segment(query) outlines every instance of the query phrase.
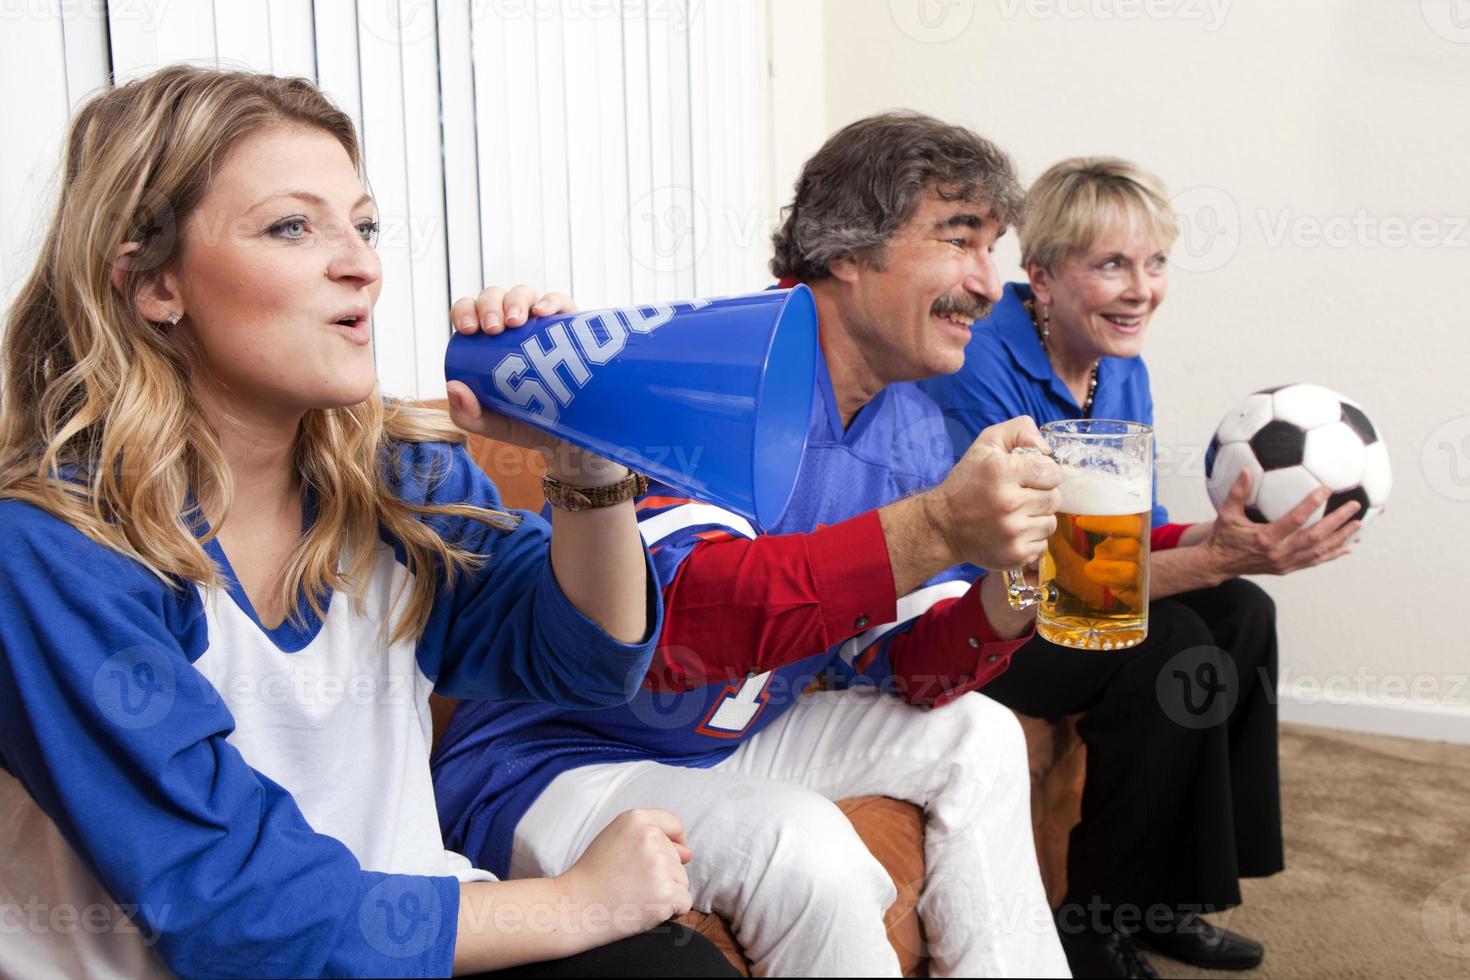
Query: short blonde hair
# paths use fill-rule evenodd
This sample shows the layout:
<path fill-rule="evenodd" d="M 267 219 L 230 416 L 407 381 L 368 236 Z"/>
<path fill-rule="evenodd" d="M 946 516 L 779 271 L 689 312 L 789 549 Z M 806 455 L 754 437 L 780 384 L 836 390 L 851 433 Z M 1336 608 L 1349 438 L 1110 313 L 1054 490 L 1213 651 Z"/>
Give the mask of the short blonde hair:
<path fill-rule="evenodd" d="M 1077 157 L 1056 163 L 1037 179 L 1028 192 L 1019 233 L 1023 265 L 1035 263 L 1052 272 L 1069 253 L 1090 249 L 1112 221 L 1141 222 L 1150 228 L 1162 249 L 1169 250 L 1178 236 L 1178 229 L 1164 185 L 1157 177 L 1130 162 L 1115 157 Z"/>

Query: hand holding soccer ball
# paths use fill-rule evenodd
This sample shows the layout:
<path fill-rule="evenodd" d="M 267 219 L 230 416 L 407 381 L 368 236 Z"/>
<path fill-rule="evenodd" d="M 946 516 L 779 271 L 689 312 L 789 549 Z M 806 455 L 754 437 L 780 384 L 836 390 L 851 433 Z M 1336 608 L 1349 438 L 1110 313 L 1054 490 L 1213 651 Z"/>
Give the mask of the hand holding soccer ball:
<path fill-rule="evenodd" d="M 1284 574 L 1321 564 L 1345 555 L 1362 526 L 1381 513 L 1392 483 L 1387 452 L 1362 407 L 1320 386 L 1297 384 L 1251 394 L 1231 411 L 1221 423 L 1206 455 L 1207 490 L 1219 514 L 1204 545 L 1212 557 L 1211 565 L 1223 575 Z"/>
<path fill-rule="evenodd" d="M 1349 500 L 1360 503 L 1359 519 L 1366 525 L 1381 512 L 1391 487 L 1391 472 L 1387 450 L 1362 407 L 1324 387 L 1308 384 L 1294 384 L 1251 394 L 1228 413 L 1219 426 L 1205 457 L 1208 492 L 1217 510 L 1223 507 L 1242 470 L 1250 472 L 1251 487 L 1245 502 L 1246 514 L 1257 523 L 1273 523 L 1284 517 L 1320 486 L 1331 491 L 1324 503 L 1310 514 L 1305 526 L 1310 526 Z"/>

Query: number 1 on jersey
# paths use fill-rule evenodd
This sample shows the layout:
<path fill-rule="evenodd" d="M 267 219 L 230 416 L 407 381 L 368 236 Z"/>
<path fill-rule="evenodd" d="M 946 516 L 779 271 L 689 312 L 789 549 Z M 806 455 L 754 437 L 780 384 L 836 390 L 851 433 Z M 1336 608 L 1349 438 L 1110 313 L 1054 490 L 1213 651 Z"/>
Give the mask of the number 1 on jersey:
<path fill-rule="evenodd" d="M 766 690 L 773 675 L 772 670 L 746 678 L 738 688 L 729 684 L 725 689 L 726 696 L 715 702 L 706 718 L 696 729 L 700 734 L 721 738 L 736 738 L 742 735 L 756 719 L 767 703 L 768 695 Z"/>

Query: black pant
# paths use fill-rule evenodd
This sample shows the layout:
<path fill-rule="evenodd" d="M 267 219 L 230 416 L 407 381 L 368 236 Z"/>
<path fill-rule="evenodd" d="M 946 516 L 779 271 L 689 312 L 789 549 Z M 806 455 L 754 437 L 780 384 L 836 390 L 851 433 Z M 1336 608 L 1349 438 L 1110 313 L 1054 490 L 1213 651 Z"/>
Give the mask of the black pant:
<path fill-rule="evenodd" d="M 737 977 L 739 973 L 709 940 L 681 925 L 669 922 L 644 933 L 566 958 L 476 975 L 469 980 L 488 978 L 535 978 L 539 980 L 588 977 L 609 978 L 644 977 Z"/>
<path fill-rule="evenodd" d="M 1277 744 L 1275 607 L 1271 599 L 1255 585 L 1240 579 L 1150 603 L 1148 638 L 1134 648 L 1104 653 L 1071 650 L 1037 638 L 1016 652 L 1009 669 L 982 692 L 1024 714 L 1051 719 L 1081 712 L 1078 731 L 1088 750 L 1080 823 L 1071 833 L 1068 859 L 1068 890 L 1057 920 L 1069 932 L 1085 921 L 1095 930 L 1124 925 L 1151 907 L 1218 910 L 1240 903 L 1238 878 L 1270 875 L 1283 869 Z"/>

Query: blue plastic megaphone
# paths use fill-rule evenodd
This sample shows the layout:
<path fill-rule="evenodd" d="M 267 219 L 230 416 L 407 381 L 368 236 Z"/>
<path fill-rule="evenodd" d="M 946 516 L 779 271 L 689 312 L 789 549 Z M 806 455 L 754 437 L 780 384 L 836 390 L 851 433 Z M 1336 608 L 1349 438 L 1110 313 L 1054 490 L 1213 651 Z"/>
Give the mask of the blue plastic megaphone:
<path fill-rule="evenodd" d="M 816 307 L 809 288 L 802 286 L 733 297 L 600 310 L 538 318 L 494 336 L 454 334 L 445 355 L 445 379 L 463 381 L 483 404 L 661 481 L 697 499 L 721 505 L 767 528 L 777 524 L 790 499 L 806 444 L 813 405 L 818 348 Z"/>

